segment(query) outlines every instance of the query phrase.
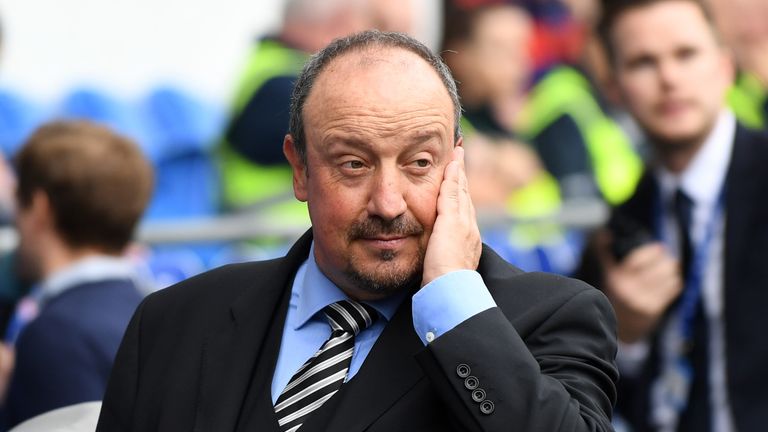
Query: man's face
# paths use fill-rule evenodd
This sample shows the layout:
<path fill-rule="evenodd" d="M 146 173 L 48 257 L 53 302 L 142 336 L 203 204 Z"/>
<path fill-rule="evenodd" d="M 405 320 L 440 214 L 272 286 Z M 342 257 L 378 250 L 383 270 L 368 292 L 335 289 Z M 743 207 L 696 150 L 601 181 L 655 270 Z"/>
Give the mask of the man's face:
<path fill-rule="evenodd" d="M 451 160 L 454 145 L 453 132 L 454 119 L 452 102 L 438 74 L 421 58 L 407 50 L 390 48 L 350 52 L 334 60 L 320 74 L 307 100 L 303 114 L 307 147 L 307 167 L 302 166 L 286 143 L 286 154 L 294 169 L 294 187 L 297 198 L 307 202 L 313 226 L 316 259 L 321 270 L 348 294 L 359 299 L 381 298 L 421 280 L 422 265 L 428 240 L 436 217 L 436 202 L 445 167 Z"/>
<path fill-rule="evenodd" d="M 532 30 L 530 20 L 525 11 L 517 7 L 509 6 L 496 6 L 482 12 L 477 16 L 472 37 L 468 43 L 466 52 L 472 76 L 464 79 L 470 79 L 484 83 L 487 95 L 491 97 L 516 95 L 523 90 L 529 78 L 529 55 Z"/>
<path fill-rule="evenodd" d="M 671 0 L 631 9 L 622 14 L 614 24 L 611 36 L 616 57 L 615 61 L 617 82 L 628 107 L 649 136 L 657 143 L 676 145 L 700 142 L 709 133 L 723 105 L 724 95 L 731 81 L 733 72 L 729 59 L 720 46 L 702 10 L 692 2 L 684 0 Z"/>

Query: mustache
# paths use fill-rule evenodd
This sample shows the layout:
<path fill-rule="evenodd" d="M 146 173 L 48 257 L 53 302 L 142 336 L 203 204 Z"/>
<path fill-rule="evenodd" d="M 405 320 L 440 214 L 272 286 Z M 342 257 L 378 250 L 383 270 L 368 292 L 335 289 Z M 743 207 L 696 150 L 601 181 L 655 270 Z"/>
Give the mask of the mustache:
<path fill-rule="evenodd" d="M 355 240 L 363 238 L 370 238 L 383 235 L 388 236 L 409 236 L 422 234 L 425 228 L 416 220 L 407 216 L 401 215 L 394 219 L 388 221 L 376 216 L 370 217 L 362 221 L 355 223 L 350 229 L 348 236 L 348 240 Z"/>

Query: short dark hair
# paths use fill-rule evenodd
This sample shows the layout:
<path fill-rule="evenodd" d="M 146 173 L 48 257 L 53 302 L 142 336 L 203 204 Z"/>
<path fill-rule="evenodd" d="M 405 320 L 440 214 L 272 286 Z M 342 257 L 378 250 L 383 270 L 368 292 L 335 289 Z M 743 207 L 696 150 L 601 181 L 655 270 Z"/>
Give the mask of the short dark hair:
<path fill-rule="evenodd" d="M 153 169 L 139 149 L 133 142 L 103 126 L 85 121 L 58 121 L 43 125 L 32 134 L 15 158 L 15 165 L 18 176 L 17 201 L 22 208 L 28 208 L 35 193 L 42 191 L 48 196 L 57 231 L 69 247 L 95 247 L 106 253 L 120 253 L 130 241 L 134 230 L 150 198 L 153 187 Z"/>
<path fill-rule="evenodd" d="M 443 14 L 441 47 L 441 51 L 452 49 L 455 44 L 472 39 L 478 29 L 478 22 L 489 12 L 493 13 L 497 9 L 514 8 L 528 14 L 527 8 L 515 1 L 503 0 L 469 0 L 465 1 L 447 0 L 443 0 Z"/>
<path fill-rule="evenodd" d="M 377 30 L 368 30 L 353 35 L 335 40 L 308 60 L 296 81 L 291 98 L 289 129 L 289 133 L 293 138 L 296 149 L 302 162 L 306 165 L 306 138 L 303 119 L 303 108 L 318 76 L 328 64 L 345 53 L 375 48 L 401 48 L 416 54 L 427 62 L 439 75 L 452 101 L 454 108 L 454 138 L 458 139 L 461 134 L 460 127 L 461 107 L 455 82 L 448 68 L 440 57 L 431 52 L 426 46 L 417 40 L 405 34 L 394 32 L 384 32 Z"/>
<path fill-rule="evenodd" d="M 599 36 L 611 62 L 615 62 L 616 58 L 616 53 L 611 34 L 616 23 L 625 13 L 633 9 L 641 8 L 664 2 L 677 1 L 686 1 L 694 4 L 699 7 L 717 38 L 718 34 L 715 24 L 714 18 L 707 4 L 702 0 L 602 0 L 602 13 L 597 28 Z"/>

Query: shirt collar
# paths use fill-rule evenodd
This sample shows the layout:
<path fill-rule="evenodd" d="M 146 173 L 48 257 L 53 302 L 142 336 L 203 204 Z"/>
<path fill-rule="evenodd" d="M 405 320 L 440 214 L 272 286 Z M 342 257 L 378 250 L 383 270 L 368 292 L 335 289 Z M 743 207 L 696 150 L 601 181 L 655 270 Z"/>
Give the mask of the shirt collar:
<path fill-rule="evenodd" d="M 736 119 L 731 111 L 725 110 L 720 114 L 714 127 L 701 148 L 694 157 L 688 167 L 680 174 L 673 174 L 662 166 L 658 166 L 656 170 L 663 197 L 670 198 L 674 193 L 679 186 L 697 205 L 705 205 L 710 206 L 715 204 L 723 187 L 730 162 L 736 129 Z"/>
<path fill-rule="evenodd" d="M 292 324 L 295 330 L 304 325 L 326 306 L 335 302 L 348 299 L 347 295 L 323 274 L 316 262 L 314 254 L 314 243 L 312 243 L 308 259 L 305 263 L 306 268 L 303 274 L 298 276 L 302 279 L 296 280 L 297 311 Z M 407 293 L 402 292 L 380 300 L 363 302 L 375 308 L 385 320 L 390 321 Z"/>
<path fill-rule="evenodd" d="M 125 258 L 103 255 L 96 255 L 83 258 L 47 277 L 40 285 L 43 301 L 52 298 L 73 287 L 86 283 L 107 280 L 134 279 L 135 271 L 133 267 Z"/>

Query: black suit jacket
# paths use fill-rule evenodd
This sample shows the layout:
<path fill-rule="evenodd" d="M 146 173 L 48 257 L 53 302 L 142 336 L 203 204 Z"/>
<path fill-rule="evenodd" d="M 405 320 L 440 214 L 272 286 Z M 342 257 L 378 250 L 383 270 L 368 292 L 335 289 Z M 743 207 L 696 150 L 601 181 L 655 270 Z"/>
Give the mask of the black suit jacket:
<path fill-rule="evenodd" d="M 764 430 L 768 421 L 768 344 L 764 336 L 768 324 L 765 318 L 768 305 L 768 263 L 763 255 L 768 247 L 768 136 L 739 126 L 736 133 L 731 162 L 727 173 L 724 257 L 724 306 L 727 390 L 737 430 L 747 431 Z M 653 430 L 647 422 L 650 406 L 650 385 L 659 372 L 658 335 L 654 335 L 654 346 L 640 376 L 632 379 L 622 377 L 619 388 L 619 409 L 639 431 Z M 648 230 L 653 231 L 653 211 L 657 190 L 655 181 L 650 173 L 645 173 L 634 196 L 626 203 L 615 210 L 614 218 L 618 214 L 634 219 Z M 706 430 L 707 415 L 698 415 L 693 430 Z"/>
<path fill-rule="evenodd" d="M 402 304 L 377 341 L 358 373 L 302 426 L 302 431 L 501 431 L 506 430 L 551 431 L 611 430 L 610 418 L 615 396 L 615 317 L 603 294 L 581 282 L 553 275 L 523 273 L 485 247 L 478 270 L 499 306 L 474 316 L 425 347 L 413 330 L 410 296 Z M 307 258 L 312 235 L 306 234 L 282 259 L 227 266 L 204 274 L 149 296 L 136 312 L 118 354 L 106 394 L 98 426 L 98 431 L 279 431 L 269 392 L 295 271 Z M 456 369 L 461 364 L 467 365 L 496 408 L 490 415 L 483 414 Z"/>

